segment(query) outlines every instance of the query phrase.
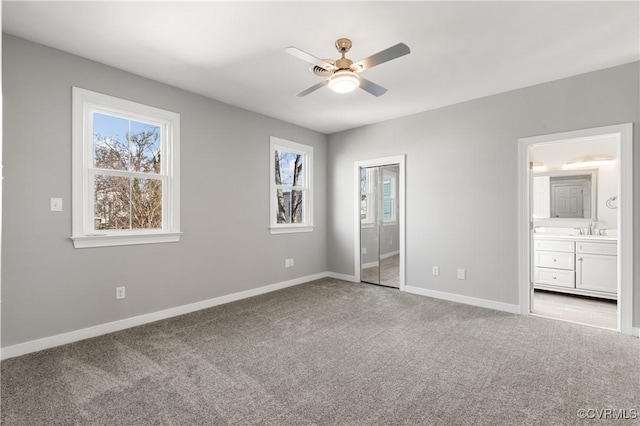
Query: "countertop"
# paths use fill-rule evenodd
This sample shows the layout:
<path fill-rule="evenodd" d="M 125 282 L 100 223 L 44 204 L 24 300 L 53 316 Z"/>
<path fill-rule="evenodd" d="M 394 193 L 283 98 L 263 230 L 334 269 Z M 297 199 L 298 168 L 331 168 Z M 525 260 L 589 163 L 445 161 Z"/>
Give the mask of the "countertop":
<path fill-rule="evenodd" d="M 604 236 L 596 235 L 567 235 L 555 234 L 539 233 L 534 234 L 534 238 L 539 239 L 550 239 L 573 240 L 593 241 L 612 242 L 617 242 L 617 237 L 602 235 Z"/>

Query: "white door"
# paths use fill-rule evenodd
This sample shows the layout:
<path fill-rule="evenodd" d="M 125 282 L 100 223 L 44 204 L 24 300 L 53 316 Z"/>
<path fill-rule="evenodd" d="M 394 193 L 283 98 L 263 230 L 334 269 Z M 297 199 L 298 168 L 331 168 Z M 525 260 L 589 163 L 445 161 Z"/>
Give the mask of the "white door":
<path fill-rule="evenodd" d="M 572 184 L 568 185 L 562 184 L 552 184 L 551 188 L 553 204 L 552 209 L 553 217 L 560 218 L 571 218 L 584 217 L 583 206 L 583 189 L 582 185 L 576 185 Z"/>

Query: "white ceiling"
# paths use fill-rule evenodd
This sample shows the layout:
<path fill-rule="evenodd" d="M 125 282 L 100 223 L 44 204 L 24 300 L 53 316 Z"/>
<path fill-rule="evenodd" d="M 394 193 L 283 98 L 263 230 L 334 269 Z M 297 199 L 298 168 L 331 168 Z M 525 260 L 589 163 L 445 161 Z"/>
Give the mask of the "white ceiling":
<path fill-rule="evenodd" d="M 489 95 L 639 60 L 640 19 L 638 2 L 311 2 L 2 2 L 3 31 L 243 108 L 326 133 L 331 133 Z M 411 54 L 363 72 L 363 76 L 389 89 L 386 94 L 377 98 L 361 90 L 340 96 L 324 88 L 300 99 L 294 94 L 322 80 L 309 72 L 305 63 L 283 52 L 283 48 L 292 45 L 322 58 L 338 58 L 333 43 L 339 37 L 349 37 L 354 45 L 347 56 L 356 61 L 402 41 L 411 48 Z"/>

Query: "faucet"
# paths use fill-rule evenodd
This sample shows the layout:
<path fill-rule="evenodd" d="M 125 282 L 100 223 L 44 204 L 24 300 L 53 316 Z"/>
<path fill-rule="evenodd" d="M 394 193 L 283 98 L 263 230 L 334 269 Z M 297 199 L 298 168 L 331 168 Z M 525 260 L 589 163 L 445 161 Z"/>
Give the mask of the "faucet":
<path fill-rule="evenodd" d="M 590 223 L 589 226 L 588 230 L 588 234 L 586 235 L 595 235 L 596 229 L 596 223 Z"/>

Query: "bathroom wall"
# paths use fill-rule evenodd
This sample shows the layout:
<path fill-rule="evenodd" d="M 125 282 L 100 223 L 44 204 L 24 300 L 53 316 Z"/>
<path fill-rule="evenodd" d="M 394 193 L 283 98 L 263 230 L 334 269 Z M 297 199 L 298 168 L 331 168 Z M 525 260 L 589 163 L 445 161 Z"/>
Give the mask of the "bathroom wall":
<path fill-rule="evenodd" d="M 562 170 L 565 163 L 588 157 L 608 157 L 618 159 L 617 141 L 610 137 L 580 141 L 571 141 L 533 147 L 531 151 L 532 162 L 543 163 L 544 173 L 558 170 Z M 596 205 L 597 229 L 616 230 L 618 222 L 616 209 L 607 208 L 606 202 L 610 197 L 618 195 L 618 167 L 616 163 L 612 165 L 597 166 Z M 555 227 L 570 228 L 577 227 L 584 228 L 588 225 L 583 221 L 574 221 L 567 219 L 560 220 L 556 219 L 538 219 L 533 222 L 536 227 Z"/>

